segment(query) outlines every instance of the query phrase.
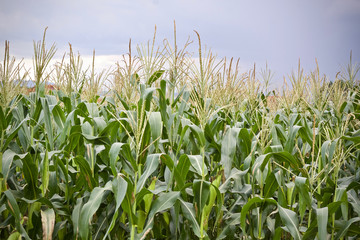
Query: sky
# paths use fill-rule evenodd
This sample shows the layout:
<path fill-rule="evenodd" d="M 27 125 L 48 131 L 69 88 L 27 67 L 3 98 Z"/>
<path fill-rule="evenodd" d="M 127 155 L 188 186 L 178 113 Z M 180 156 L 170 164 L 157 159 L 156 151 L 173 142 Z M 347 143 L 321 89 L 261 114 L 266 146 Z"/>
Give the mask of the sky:
<path fill-rule="evenodd" d="M 80 52 L 85 60 L 89 60 L 93 50 L 97 51 L 96 65 L 101 68 L 106 67 L 120 60 L 120 55 L 128 53 L 128 45 L 130 37 L 133 45 L 145 43 L 153 38 L 155 24 L 157 28 L 157 43 L 162 44 L 163 38 L 173 42 L 173 22 L 176 21 L 178 46 L 182 47 L 188 38 L 194 41 L 189 50 L 196 57 L 197 46 L 195 30 L 200 34 L 202 43 L 216 53 L 218 58 L 240 58 L 241 70 L 245 72 L 256 62 L 257 69 L 265 68 L 266 63 L 274 73 L 273 84 L 278 84 L 289 74 L 297 69 L 299 58 L 306 73 L 316 68 L 315 57 L 318 61 L 321 73 L 327 75 L 330 80 L 334 79 L 337 72 L 349 62 L 350 50 L 352 53 L 354 62 L 360 62 L 360 0 L 276 0 L 272 1 L 264 0 L 125 0 L 64 0 L 60 1 L 44 0 L 0 0 L 0 60 L 3 59 L 5 40 L 10 41 L 10 54 L 18 59 L 25 58 L 26 62 L 30 62 L 33 55 L 33 41 L 41 40 L 44 29 L 48 27 L 46 38 L 48 46 L 55 42 L 58 50 L 54 58 L 59 59 L 68 49 L 68 43 L 72 44 L 74 50 Z"/>

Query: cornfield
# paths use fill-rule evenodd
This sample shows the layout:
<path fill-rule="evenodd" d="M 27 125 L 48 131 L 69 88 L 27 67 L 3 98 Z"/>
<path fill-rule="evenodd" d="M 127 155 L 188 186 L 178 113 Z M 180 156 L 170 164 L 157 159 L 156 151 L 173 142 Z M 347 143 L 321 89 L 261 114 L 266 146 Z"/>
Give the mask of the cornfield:
<path fill-rule="evenodd" d="M 70 45 L 69 60 L 65 54 L 63 60 L 53 66 L 48 65 L 56 50 L 55 45 L 47 48 L 44 40 L 34 44 L 34 73 L 35 91 L 27 93 L 19 83 L 28 76 L 22 75 L 23 65 L 10 58 L 7 42 L 4 59 L 0 69 L 1 84 L 0 133 L 0 239 L 241 239 L 360 239 L 360 94 L 357 74 L 359 66 L 351 62 L 332 83 L 316 69 L 308 74 L 300 67 L 287 78 L 287 84 L 275 91 L 269 91 L 268 83 L 273 75 L 268 68 L 259 75 L 254 66 L 249 72 L 240 73 L 238 61 L 231 59 L 218 60 L 212 52 L 202 47 L 198 33 L 198 63 L 187 51 L 188 42 L 181 48 L 177 47 L 175 30 L 175 44 L 164 41 L 163 47 L 155 47 L 156 39 L 137 48 L 137 53 L 133 54 L 130 41 L 128 54 L 116 64 L 115 69 L 98 73 L 94 71 L 95 59 L 89 69 L 82 68 L 81 56 L 74 54 Z M 54 82 L 56 89 L 46 89 L 46 82 Z M 100 89 L 108 88 L 106 94 L 99 96 Z"/>

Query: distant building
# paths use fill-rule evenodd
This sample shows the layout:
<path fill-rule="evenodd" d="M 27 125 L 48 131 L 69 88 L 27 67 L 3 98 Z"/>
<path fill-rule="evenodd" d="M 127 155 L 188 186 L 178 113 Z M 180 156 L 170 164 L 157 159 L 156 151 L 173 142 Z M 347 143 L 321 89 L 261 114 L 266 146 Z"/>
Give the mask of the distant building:
<path fill-rule="evenodd" d="M 22 86 L 25 86 L 28 92 L 34 92 L 36 87 L 36 83 L 34 81 L 30 80 L 24 80 Z M 51 82 L 45 82 L 45 89 L 48 90 L 56 90 L 57 88 L 55 84 Z"/>

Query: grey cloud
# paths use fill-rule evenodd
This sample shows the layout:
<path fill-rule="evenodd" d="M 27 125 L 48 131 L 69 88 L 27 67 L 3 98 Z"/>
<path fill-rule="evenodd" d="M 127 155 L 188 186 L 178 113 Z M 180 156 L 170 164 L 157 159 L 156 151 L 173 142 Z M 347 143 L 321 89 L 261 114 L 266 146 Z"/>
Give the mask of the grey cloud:
<path fill-rule="evenodd" d="M 155 24 L 158 28 L 157 37 L 159 44 L 163 38 L 173 39 L 173 19 L 177 22 L 178 43 L 184 43 L 189 35 L 195 41 L 190 49 L 196 54 L 196 36 L 192 30 L 196 30 L 200 33 L 203 44 L 211 48 L 220 57 L 240 57 L 242 62 L 248 65 L 253 62 L 263 67 L 266 61 L 275 72 L 277 80 L 281 81 L 283 76 L 296 69 L 299 57 L 307 72 L 315 67 L 315 57 L 318 58 L 321 70 L 333 77 L 342 64 L 346 64 L 351 49 L 355 60 L 359 60 L 360 52 L 360 29 L 357 25 L 360 21 L 360 5 L 358 0 L 281 1 L 244 1 L 230 0 L 226 1 L 204 0 L 143 0 L 73 1 L 69 0 L 61 1 L 18 1 L 13 1 L 3 1 L 0 11 L 0 41 L 10 40 L 14 48 L 11 52 L 28 58 L 32 53 L 32 40 L 40 40 L 45 27 L 49 26 L 47 37 L 48 44 L 56 42 L 60 52 L 68 49 L 68 42 L 72 43 L 75 49 L 86 55 L 91 55 L 93 48 L 99 55 L 122 54 L 128 52 L 128 42 L 131 37 L 134 44 L 143 43 L 152 38 Z"/>

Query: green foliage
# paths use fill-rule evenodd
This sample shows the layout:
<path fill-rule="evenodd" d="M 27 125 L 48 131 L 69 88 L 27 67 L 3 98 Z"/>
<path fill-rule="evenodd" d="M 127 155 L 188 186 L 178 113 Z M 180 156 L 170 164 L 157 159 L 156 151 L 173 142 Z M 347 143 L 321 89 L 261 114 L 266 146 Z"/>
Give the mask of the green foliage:
<path fill-rule="evenodd" d="M 0 108 L 0 239 L 164 239 L 329 239 L 356 239 L 360 234 L 360 157 L 359 92 L 356 85 L 349 85 L 339 99 L 338 89 L 329 85 L 330 95 L 315 98 L 319 93 L 315 75 L 311 78 L 316 87 L 309 97 L 298 89 L 295 102 L 281 96 L 274 96 L 287 102 L 270 107 L 270 98 L 253 87 L 232 105 L 222 106 L 226 99 L 216 102 L 211 93 L 210 80 L 214 71 L 218 69 L 211 54 L 209 60 L 202 59 L 197 86 L 185 87 L 175 95 L 175 82 L 182 82 L 179 78 L 173 79 L 179 65 L 175 62 L 171 67 L 171 73 L 163 68 L 165 59 L 161 57 L 151 64 L 151 57 L 142 60 L 147 67 L 146 74 L 136 75 L 136 82 L 128 85 L 134 92 L 121 91 L 106 96 L 99 102 L 90 97 L 82 98 L 79 90 L 65 93 L 60 90 L 46 94 L 32 93 L 18 97 Z M 306 75 L 301 71 L 291 77 L 294 84 L 306 84 Z M 134 69 L 128 69 L 124 77 L 134 80 Z M 158 56 L 151 47 L 152 57 Z M 247 79 L 254 80 L 255 72 Z M 44 69 L 38 72 L 39 80 Z"/>

